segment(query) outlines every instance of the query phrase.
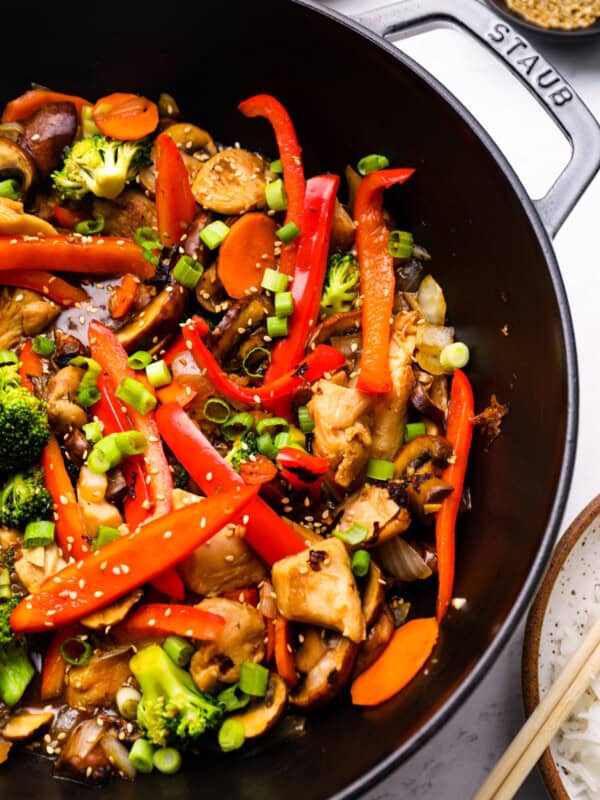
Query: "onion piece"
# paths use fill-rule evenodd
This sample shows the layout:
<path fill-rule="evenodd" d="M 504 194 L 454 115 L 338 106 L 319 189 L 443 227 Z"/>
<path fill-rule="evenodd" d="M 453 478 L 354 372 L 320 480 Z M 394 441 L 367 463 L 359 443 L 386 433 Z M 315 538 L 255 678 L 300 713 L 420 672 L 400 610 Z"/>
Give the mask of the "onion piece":
<path fill-rule="evenodd" d="M 433 355 L 439 355 L 445 346 L 452 343 L 454 339 L 454 328 L 435 325 L 426 322 L 417 326 L 416 339 L 416 347 L 422 352 Z"/>
<path fill-rule="evenodd" d="M 398 579 L 404 581 L 411 581 L 428 578 L 432 575 L 432 571 L 419 553 L 400 536 L 396 536 L 379 546 L 378 551 L 381 564 L 386 572 Z"/>
<path fill-rule="evenodd" d="M 269 582 L 265 580 L 259 585 L 259 600 L 258 609 L 265 618 L 274 619 L 277 617 L 278 613 L 277 605 L 275 599 L 275 593 L 273 585 Z"/>
<path fill-rule="evenodd" d="M 16 121 L 11 122 L 0 123 L 0 136 L 9 139 L 15 143 L 24 132 L 24 125 Z"/>
<path fill-rule="evenodd" d="M 63 748 L 59 760 L 59 764 L 64 761 L 69 762 L 74 758 L 83 763 L 105 732 L 96 722 L 95 719 L 87 719 L 82 722 L 74 729 Z"/>
<path fill-rule="evenodd" d="M 431 275 L 427 275 L 422 281 L 417 292 L 417 300 L 424 316 L 426 321 L 434 325 L 443 325 L 446 317 L 446 303 L 442 289 L 435 279 Z"/>
<path fill-rule="evenodd" d="M 132 781 L 136 776 L 136 770 L 130 762 L 128 750 L 115 736 L 109 733 L 104 733 L 100 742 L 101 747 L 111 764 L 121 773 Z"/>

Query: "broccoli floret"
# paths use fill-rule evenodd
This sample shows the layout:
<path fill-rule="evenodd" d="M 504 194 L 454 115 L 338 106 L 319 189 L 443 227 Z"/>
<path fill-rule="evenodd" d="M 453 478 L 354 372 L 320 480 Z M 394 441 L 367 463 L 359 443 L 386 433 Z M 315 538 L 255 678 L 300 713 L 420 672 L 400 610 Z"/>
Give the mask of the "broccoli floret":
<path fill-rule="evenodd" d="M 46 408 L 44 403 L 21 385 L 21 381 L 16 365 L 0 366 L 0 469 L 5 475 L 25 470 L 39 461 L 44 447 L 48 441 L 50 433 Z"/>
<path fill-rule="evenodd" d="M 186 490 L 188 486 L 189 479 L 189 475 L 185 467 L 181 464 L 178 463 L 174 465 L 172 470 L 173 482 L 174 487 L 179 489 Z"/>
<path fill-rule="evenodd" d="M 248 460 L 253 455 L 258 454 L 257 441 L 256 434 L 252 431 L 248 431 L 235 441 L 234 445 L 230 450 L 225 459 L 236 471 L 239 471 L 241 463 Z"/>
<path fill-rule="evenodd" d="M 10 626 L 9 617 L 19 600 L 18 598 L 11 598 L 7 600 L 0 601 L 0 700 L 10 707 L 14 706 L 21 698 L 34 675 L 35 671 L 29 659 L 25 639 L 17 640 Z"/>
<path fill-rule="evenodd" d="M 41 467 L 33 467 L 28 470 L 17 474 L 11 477 L 4 486 L 0 493 L 0 523 L 6 526 L 24 530 L 29 522 L 51 518 L 53 509 L 53 498 L 45 488 L 43 482 L 43 473 Z"/>
<path fill-rule="evenodd" d="M 355 257 L 351 254 L 342 255 L 334 253 L 329 259 L 326 283 L 321 300 L 321 311 L 326 317 L 335 313 L 346 312 L 351 310 L 358 296 L 358 285 L 360 274 L 358 263 Z"/>
<path fill-rule="evenodd" d="M 100 134 L 77 141 L 72 147 L 65 150 L 63 168 L 52 173 L 52 179 L 54 186 L 63 199 L 80 199 L 90 192 L 101 198 L 114 199 L 121 193 L 127 182 L 135 178 L 141 168 L 151 163 L 148 154 L 149 145 L 147 141 L 121 141 L 108 139 Z"/>
<path fill-rule="evenodd" d="M 176 746 L 184 747 L 190 745 L 207 731 L 217 728 L 222 720 L 223 712 L 222 708 L 214 698 L 199 691 L 194 684 L 190 674 L 176 665 L 159 645 L 153 644 L 137 652 L 130 661 L 130 668 L 140 685 L 142 692 L 142 698 L 137 709 L 137 721 L 145 736 L 154 744 L 164 746 L 170 743 Z"/>

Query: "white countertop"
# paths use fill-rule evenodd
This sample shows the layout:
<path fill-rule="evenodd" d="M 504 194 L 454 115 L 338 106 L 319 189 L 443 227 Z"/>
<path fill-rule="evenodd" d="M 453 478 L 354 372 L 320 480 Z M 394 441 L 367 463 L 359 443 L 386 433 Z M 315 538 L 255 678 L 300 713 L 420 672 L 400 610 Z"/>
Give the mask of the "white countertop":
<path fill-rule="evenodd" d="M 469 37 L 453 30 L 436 30 L 402 42 L 397 45 L 441 80 L 469 109 L 494 138 L 533 197 L 543 195 L 569 157 L 569 145 L 537 103 L 500 62 Z M 469 800 L 523 722 L 520 682 L 520 666 L 523 631 L 522 625 L 481 685 L 439 734 L 398 770 L 368 794 L 366 800 Z M 580 369 L 580 425 L 574 475 L 563 523 L 563 530 L 591 498 L 600 492 L 600 472 L 596 458 L 600 448 L 600 425 L 597 418 L 600 387 L 600 175 L 596 176 L 554 241 L 573 316 Z M 524 34 L 564 76 L 600 120 L 600 38 L 571 40 L 566 44 Z M 324 0 L 324 4 L 343 13 L 355 14 L 384 5 L 384 0 Z M 542 800 L 547 796 L 538 773 L 532 775 L 517 796 L 521 800 Z M 505 107 L 511 107 L 511 115 L 504 114 Z"/>

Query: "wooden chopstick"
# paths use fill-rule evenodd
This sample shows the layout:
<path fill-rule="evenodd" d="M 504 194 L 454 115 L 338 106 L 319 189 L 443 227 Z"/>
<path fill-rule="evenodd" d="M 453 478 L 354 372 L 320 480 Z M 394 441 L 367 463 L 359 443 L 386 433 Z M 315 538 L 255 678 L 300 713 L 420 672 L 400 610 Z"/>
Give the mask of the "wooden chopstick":
<path fill-rule="evenodd" d="M 579 647 L 569 660 L 553 685 L 514 739 L 472 800 L 511 800 L 550 743 L 563 722 L 567 718 L 578 699 L 588 687 L 594 676 L 600 672 L 600 618 L 598 618 L 583 639 Z"/>

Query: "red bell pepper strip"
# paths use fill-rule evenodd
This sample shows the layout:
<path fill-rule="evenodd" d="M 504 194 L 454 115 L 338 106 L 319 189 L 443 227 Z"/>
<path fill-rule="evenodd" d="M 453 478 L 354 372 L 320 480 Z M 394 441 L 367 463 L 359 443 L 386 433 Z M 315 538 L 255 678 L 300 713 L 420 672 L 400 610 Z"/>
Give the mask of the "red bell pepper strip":
<path fill-rule="evenodd" d="M 18 237 L 3 235 L 0 238 L 0 284 L 2 280 L 2 272 L 12 270 L 73 272 L 97 275 L 108 275 L 132 273 L 143 279 L 154 276 L 155 268 L 143 258 L 141 249 L 133 241 L 111 237 L 91 237 L 86 238 L 70 236 L 26 237 Z"/>
<path fill-rule="evenodd" d="M 156 413 L 156 418 L 161 435 L 178 460 L 182 463 L 192 478 L 207 495 L 229 490 L 233 487 L 245 485 L 243 479 L 220 455 L 185 411 L 174 403 L 160 407 Z M 305 544 L 279 516 L 259 497 L 247 508 L 246 540 L 268 564 L 272 564 L 284 557 L 300 552 L 306 548 Z"/>
<path fill-rule="evenodd" d="M 277 468 L 271 460 L 264 455 L 258 454 L 250 459 L 240 462 L 239 473 L 243 480 L 248 485 L 260 485 L 271 482 L 277 475 Z"/>
<path fill-rule="evenodd" d="M 59 696 L 63 692 L 66 669 L 66 664 L 61 651 L 62 645 L 69 639 L 75 637 L 83 631 L 79 625 L 70 625 L 55 632 L 44 655 L 41 675 L 40 698 L 44 703 Z"/>
<path fill-rule="evenodd" d="M 384 189 L 406 182 L 413 173 L 413 169 L 391 169 L 369 173 L 359 184 L 354 207 L 355 220 L 357 224 L 356 245 L 361 277 L 362 309 L 362 336 L 363 346 L 357 388 L 368 393 L 385 393 L 392 388 L 389 359 L 390 319 L 392 315 L 395 286 L 394 259 L 388 251 L 389 231 L 385 223 L 382 206 Z"/>
<path fill-rule="evenodd" d="M 196 202 L 191 189 L 189 175 L 181 154 L 174 140 L 166 133 L 161 133 L 156 140 L 156 155 L 155 160 L 157 177 L 155 194 L 159 236 L 164 246 L 168 247 L 178 243 L 196 214 Z"/>
<path fill-rule="evenodd" d="M 298 227 L 302 225 L 306 187 L 300 148 L 291 118 L 282 104 L 271 95 L 261 94 L 249 98 L 240 103 L 238 108 L 247 117 L 264 117 L 270 122 L 275 134 L 283 170 L 283 177 L 287 199 L 286 224 L 293 221 Z M 299 242 L 298 237 L 282 247 L 280 261 L 280 270 L 289 275 L 293 274 Z"/>
<path fill-rule="evenodd" d="M 93 105 L 81 97 L 43 89 L 33 89 L 14 99 L 7 104 L 2 114 L 1 122 L 10 122 L 23 120 L 29 117 L 42 106 L 54 102 L 69 102 L 75 105 L 79 116 L 82 108 L 87 105 Z"/>
<path fill-rule="evenodd" d="M 322 175 L 310 179 L 307 183 L 302 226 L 302 234 L 297 253 L 291 289 L 294 306 L 290 322 L 288 336 L 278 342 L 272 352 L 271 363 L 265 378 L 266 383 L 273 381 L 295 368 L 304 356 L 309 337 L 318 322 L 321 296 L 326 273 L 334 210 L 339 183 L 339 177 L 335 175 Z"/>
<path fill-rule="evenodd" d="M 61 227 L 68 228 L 74 228 L 79 223 L 85 220 L 88 215 L 83 211 L 79 210 L 75 211 L 63 206 L 56 204 L 53 209 L 53 215 Z"/>
<path fill-rule="evenodd" d="M 171 568 L 152 580 L 151 584 L 156 590 L 166 597 L 179 602 L 183 601 L 185 597 L 185 586 L 181 577 L 175 568 Z"/>
<path fill-rule="evenodd" d="M 274 620 L 275 632 L 275 640 L 274 645 L 275 663 L 278 674 L 281 676 L 289 688 L 293 688 L 298 683 L 298 676 L 295 667 L 293 652 L 290 640 L 289 623 L 286 618 L 279 616 Z"/>
<path fill-rule="evenodd" d="M 257 606 L 259 598 L 257 589 L 253 587 L 247 587 L 223 592 L 220 596 L 224 597 L 231 600 L 255 606 Z"/>
<path fill-rule="evenodd" d="M 440 623 L 446 613 L 453 591 L 455 563 L 455 542 L 456 522 L 462 495 L 473 431 L 474 403 L 472 388 L 468 378 L 460 369 L 454 369 L 450 397 L 446 430 L 446 437 L 454 449 L 455 461 L 447 467 L 441 478 L 453 487 L 452 493 L 442 501 L 442 506 L 436 516 L 436 545 L 438 565 L 438 580 L 437 619 Z"/>
<path fill-rule="evenodd" d="M 163 405 L 168 403 L 175 402 L 184 408 L 191 403 L 198 393 L 192 386 L 181 383 L 174 380 L 168 385 L 155 391 L 159 400 Z"/>
<path fill-rule="evenodd" d="M 134 303 L 139 283 L 139 281 L 133 274 L 126 274 L 121 281 L 120 284 L 113 288 L 109 301 L 109 311 L 113 319 L 120 319 L 128 313 Z"/>
<path fill-rule="evenodd" d="M 108 605 L 177 564 L 229 523 L 237 519 L 256 496 L 255 489 L 237 487 L 232 490 L 190 505 L 149 522 L 134 532 L 110 542 L 81 562 L 67 566 L 45 583 L 39 594 L 26 596 L 11 613 L 10 624 L 16 634 L 46 631 L 72 623 Z"/>
<path fill-rule="evenodd" d="M 0 283 L 5 286 L 13 286 L 37 292 L 43 295 L 65 307 L 72 307 L 90 300 L 87 294 L 83 289 L 74 286 L 60 278 L 44 271 L 14 270 L 0 271 Z"/>
<path fill-rule="evenodd" d="M 280 450 L 277 455 L 277 462 L 280 466 L 282 475 L 294 488 L 310 492 L 313 497 L 317 498 L 320 493 L 322 483 L 329 468 L 329 463 L 327 459 L 318 457 L 296 448 L 286 447 Z"/>
<path fill-rule="evenodd" d="M 23 346 L 19 354 L 20 365 L 18 368 L 18 372 L 21 378 L 22 385 L 31 392 L 35 390 L 30 378 L 33 377 L 41 377 L 43 373 L 43 369 L 41 359 L 33 350 L 33 340 L 28 339 Z"/>
<path fill-rule="evenodd" d="M 183 328 L 183 334 L 187 344 L 199 366 L 206 371 L 206 375 L 218 393 L 231 400 L 247 404 L 266 404 L 288 396 L 305 383 L 315 381 L 326 373 L 340 368 L 345 362 L 344 356 L 336 349 L 326 345 L 318 345 L 296 369 L 270 383 L 257 387 L 245 387 L 232 380 L 228 374 L 222 370 L 209 349 L 202 340 L 202 336 L 208 331 L 208 325 L 203 319 L 186 324 Z"/>
<path fill-rule="evenodd" d="M 43 452 L 41 461 L 44 472 L 44 483 L 46 488 L 52 496 L 54 503 L 56 527 L 56 540 L 64 555 L 67 559 L 71 556 L 76 559 L 87 558 L 90 549 L 84 519 L 65 465 L 60 447 L 55 436 L 52 434 Z"/>
<path fill-rule="evenodd" d="M 119 640 L 124 639 L 146 637 L 161 637 L 173 634 L 184 637 L 202 640 L 212 640 L 217 639 L 223 628 L 226 621 L 221 616 L 192 606 L 172 604 L 150 603 L 138 607 L 129 614 L 125 620 L 110 631 Z"/>

